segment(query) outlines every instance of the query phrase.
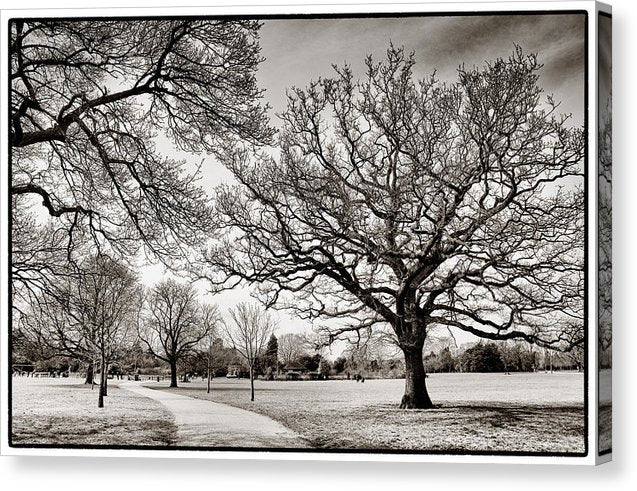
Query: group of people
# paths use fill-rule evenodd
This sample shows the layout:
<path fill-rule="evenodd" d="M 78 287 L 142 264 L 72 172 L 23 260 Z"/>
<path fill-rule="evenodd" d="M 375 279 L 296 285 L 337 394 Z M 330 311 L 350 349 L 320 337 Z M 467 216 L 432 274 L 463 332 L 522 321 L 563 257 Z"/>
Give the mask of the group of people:
<path fill-rule="evenodd" d="M 353 379 L 357 382 L 365 383 L 365 378 L 359 373 L 355 374 L 354 373 Z M 347 372 L 347 379 L 350 380 L 351 378 L 350 374 L 351 373 Z"/>

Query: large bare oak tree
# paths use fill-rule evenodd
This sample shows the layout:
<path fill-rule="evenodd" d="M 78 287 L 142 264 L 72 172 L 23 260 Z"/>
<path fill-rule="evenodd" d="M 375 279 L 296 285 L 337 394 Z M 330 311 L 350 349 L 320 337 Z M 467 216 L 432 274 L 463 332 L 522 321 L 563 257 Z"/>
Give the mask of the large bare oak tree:
<path fill-rule="evenodd" d="M 456 83 L 441 83 L 432 76 L 416 81 L 413 76 L 414 56 L 392 46 L 380 64 L 368 57 L 366 77 L 357 82 L 348 66 L 337 68 L 335 76 L 311 83 L 306 89 L 291 89 L 282 119 L 278 156 L 235 146 L 223 156 L 223 162 L 233 173 L 240 184 L 220 186 L 215 205 L 218 235 L 203 257 L 201 276 L 208 279 L 213 289 L 230 288 L 242 281 L 257 285 L 268 306 L 292 309 L 303 317 L 334 319 L 323 324 L 331 340 L 359 330 L 389 325 L 405 357 L 406 377 L 402 408 L 431 408 L 426 383 L 422 348 L 430 328 L 444 325 L 491 340 L 522 339 L 548 348 L 567 349 L 583 342 L 583 258 L 584 222 L 583 163 L 586 140 L 582 128 L 570 126 L 568 117 L 560 115 L 555 100 L 543 94 L 538 82 L 542 67 L 535 55 L 526 55 L 517 47 L 510 56 L 472 68 L 459 67 Z"/>

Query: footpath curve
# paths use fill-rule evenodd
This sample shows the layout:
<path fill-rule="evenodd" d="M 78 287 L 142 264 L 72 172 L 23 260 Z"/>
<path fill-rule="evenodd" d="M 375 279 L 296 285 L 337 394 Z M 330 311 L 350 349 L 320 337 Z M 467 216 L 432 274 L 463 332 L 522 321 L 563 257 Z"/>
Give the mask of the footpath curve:
<path fill-rule="evenodd" d="M 134 382 L 120 383 L 120 387 L 137 394 L 157 401 L 163 405 L 174 415 L 177 428 L 177 446 L 207 447 L 282 448 L 308 448 L 308 442 L 294 432 L 269 417 L 228 405 L 190 397 L 160 390 L 150 389 Z"/>

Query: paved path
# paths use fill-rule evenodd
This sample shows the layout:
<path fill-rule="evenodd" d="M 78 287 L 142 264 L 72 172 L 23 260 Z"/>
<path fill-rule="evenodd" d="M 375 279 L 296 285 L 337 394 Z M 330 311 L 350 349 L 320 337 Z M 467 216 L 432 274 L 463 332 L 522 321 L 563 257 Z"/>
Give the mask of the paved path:
<path fill-rule="evenodd" d="M 159 390 L 150 389 L 133 382 L 120 384 L 120 387 L 140 395 L 160 402 L 174 415 L 177 428 L 177 440 L 176 445 L 183 446 L 216 447 L 278 447 L 291 448 L 308 447 L 308 443 L 296 433 L 270 418 L 256 413 L 227 405 Z"/>

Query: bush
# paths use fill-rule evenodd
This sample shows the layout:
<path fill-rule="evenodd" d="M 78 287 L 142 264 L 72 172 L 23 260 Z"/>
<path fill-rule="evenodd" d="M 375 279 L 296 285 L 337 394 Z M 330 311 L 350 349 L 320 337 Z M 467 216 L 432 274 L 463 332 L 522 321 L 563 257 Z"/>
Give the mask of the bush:
<path fill-rule="evenodd" d="M 479 343 L 466 351 L 461 358 L 461 364 L 464 372 L 500 372 L 504 371 L 504 365 L 497 345 L 493 343 L 487 343 L 485 344 Z"/>
<path fill-rule="evenodd" d="M 334 361 L 332 365 L 332 367 L 335 373 L 340 373 L 344 371 L 347 365 L 347 362 L 345 357 L 339 356 Z"/>

